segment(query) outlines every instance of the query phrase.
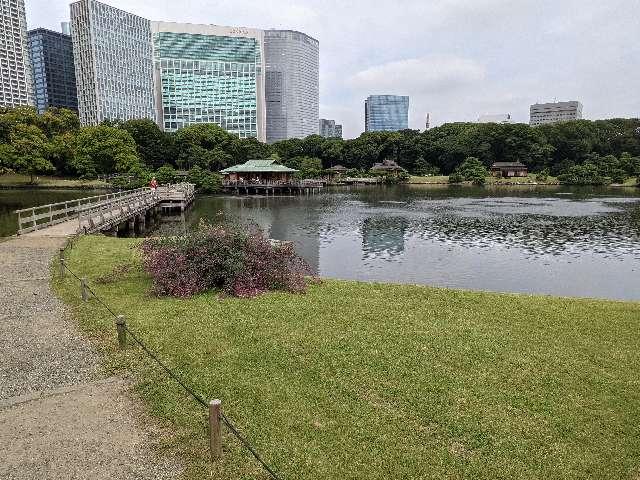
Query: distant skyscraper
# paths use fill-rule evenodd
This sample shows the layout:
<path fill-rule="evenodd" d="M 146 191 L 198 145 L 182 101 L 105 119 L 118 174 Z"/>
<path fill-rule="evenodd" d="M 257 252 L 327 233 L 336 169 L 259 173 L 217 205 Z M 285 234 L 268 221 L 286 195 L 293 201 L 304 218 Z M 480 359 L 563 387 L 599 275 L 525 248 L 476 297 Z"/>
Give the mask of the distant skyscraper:
<path fill-rule="evenodd" d="M 566 102 L 560 102 L 530 105 L 530 125 L 535 126 L 543 124 L 582 119 L 582 104 L 577 101 L 570 101 Z"/>
<path fill-rule="evenodd" d="M 154 68 L 159 125 L 168 131 L 174 131 L 184 126 L 197 123 L 214 123 L 242 138 L 254 137 L 265 142 L 264 38 L 262 30 L 210 25 L 200 25 L 163 22 L 153 22 Z"/>
<path fill-rule="evenodd" d="M 408 120 L 409 96 L 383 95 L 371 95 L 365 101 L 365 131 L 396 131 L 408 128 Z"/>
<path fill-rule="evenodd" d="M 7 107 L 26 105 L 33 105 L 33 86 L 32 73 L 30 65 L 27 36 L 25 6 L 24 0 L 0 0 L 0 106 Z"/>
<path fill-rule="evenodd" d="M 335 123 L 335 120 L 323 119 L 319 119 L 319 134 L 324 137 L 329 138 L 342 138 L 342 125 Z"/>
<path fill-rule="evenodd" d="M 269 143 L 289 138 L 303 138 L 309 135 L 318 133 L 319 111 L 319 42 L 306 34 L 288 30 L 265 30 L 265 34 L 267 123 L 266 136 Z"/>
<path fill-rule="evenodd" d="M 78 111 L 77 97 L 71 35 L 66 34 L 41 28 L 28 31 L 29 46 L 33 71 L 35 104 L 40 114 L 50 107 L 63 107 Z"/>
<path fill-rule="evenodd" d="M 70 5 L 71 14 L 72 36 L 80 120 L 83 125 L 94 125 L 106 120 L 123 120 L 143 118 L 155 119 L 153 80 L 153 63 L 150 21 L 94 0 L 80 0 Z"/>
<path fill-rule="evenodd" d="M 513 123 L 513 121 L 510 114 L 487 114 L 485 115 L 480 115 L 478 119 L 478 123 Z"/>

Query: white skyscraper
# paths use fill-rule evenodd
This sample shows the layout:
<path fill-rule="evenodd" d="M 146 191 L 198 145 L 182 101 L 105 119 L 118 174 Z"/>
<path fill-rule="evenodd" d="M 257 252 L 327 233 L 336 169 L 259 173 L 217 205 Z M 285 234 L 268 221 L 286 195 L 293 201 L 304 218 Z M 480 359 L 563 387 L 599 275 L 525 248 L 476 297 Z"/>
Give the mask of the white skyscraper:
<path fill-rule="evenodd" d="M 24 0 L 0 0 L 0 106 L 9 107 L 34 104 L 32 72 L 29 57 L 26 22 L 25 5 Z"/>
<path fill-rule="evenodd" d="M 530 125 L 533 126 L 544 124 L 582 119 L 582 104 L 577 101 L 569 101 L 565 102 L 559 102 L 531 105 L 530 110 Z"/>
<path fill-rule="evenodd" d="M 266 83 L 265 87 L 266 99 L 266 137 L 268 143 L 290 138 L 303 138 L 309 135 L 318 134 L 319 122 L 319 41 L 303 33 L 289 30 L 264 30 L 265 45 Z"/>
<path fill-rule="evenodd" d="M 94 125 L 106 120 L 123 120 L 145 118 L 156 120 L 154 100 L 153 75 L 153 51 L 151 33 L 151 21 L 93 0 L 80 0 L 71 4 L 71 25 L 80 121 L 84 125 Z"/>

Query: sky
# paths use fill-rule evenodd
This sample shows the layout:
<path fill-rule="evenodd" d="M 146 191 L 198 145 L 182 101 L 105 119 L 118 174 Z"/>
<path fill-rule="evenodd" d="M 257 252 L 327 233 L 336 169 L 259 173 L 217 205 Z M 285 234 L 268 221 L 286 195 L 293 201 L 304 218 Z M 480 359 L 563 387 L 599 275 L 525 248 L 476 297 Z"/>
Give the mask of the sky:
<path fill-rule="evenodd" d="M 510 113 L 515 121 L 528 122 L 529 105 L 538 102 L 576 100 L 583 102 L 583 118 L 640 117 L 640 0 L 394 0 L 251 0 L 103 0 L 109 4 L 152 20 L 299 30 L 320 41 L 320 116 L 342 123 L 345 138 L 357 137 L 364 129 L 364 99 L 371 94 L 410 95 L 409 127 L 424 130 L 425 114 L 430 112 L 431 126 L 454 121 L 475 121 L 480 115 Z M 59 23 L 69 19 L 69 3 L 64 0 L 26 0 L 28 28 L 43 27 L 59 30 Z"/>

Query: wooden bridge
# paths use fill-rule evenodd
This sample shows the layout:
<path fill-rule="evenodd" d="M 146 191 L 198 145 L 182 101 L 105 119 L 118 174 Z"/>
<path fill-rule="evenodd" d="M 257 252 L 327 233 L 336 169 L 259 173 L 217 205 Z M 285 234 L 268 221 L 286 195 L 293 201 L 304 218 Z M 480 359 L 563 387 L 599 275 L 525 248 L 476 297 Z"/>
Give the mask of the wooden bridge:
<path fill-rule="evenodd" d="M 195 196 L 195 185 L 187 183 L 159 187 L 154 191 L 148 188 L 117 192 L 17 210 L 18 220 L 18 235 L 41 236 L 67 236 L 77 234 L 92 233 L 100 231 L 117 236 L 119 231 L 127 231 L 131 234 L 143 234 L 148 225 L 152 225 L 159 221 L 159 216 L 162 211 L 178 210 L 182 212 L 190 205 Z"/>

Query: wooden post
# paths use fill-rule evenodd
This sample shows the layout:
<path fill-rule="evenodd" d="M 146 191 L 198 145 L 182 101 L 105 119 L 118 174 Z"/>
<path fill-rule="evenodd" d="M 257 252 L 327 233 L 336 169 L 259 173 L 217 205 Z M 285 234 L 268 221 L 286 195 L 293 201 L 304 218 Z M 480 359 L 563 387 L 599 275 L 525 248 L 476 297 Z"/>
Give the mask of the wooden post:
<path fill-rule="evenodd" d="M 215 462 L 222 457 L 222 448 L 221 427 L 220 420 L 221 402 L 218 398 L 210 401 L 209 408 L 209 424 L 210 446 L 211 460 Z"/>
<path fill-rule="evenodd" d="M 64 278 L 65 274 L 65 266 L 64 249 L 62 248 L 61 247 L 59 252 L 60 266 L 60 274 L 61 278 Z"/>
<path fill-rule="evenodd" d="M 126 324 L 125 319 L 123 315 L 118 315 L 116 321 L 117 332 L 119 348 L 123 350 L 126 346 L 126 330 L 125 328 Z"/>
<path fill-rule="evenodd" d="M 80 282 L 81 282 L 81 292 L 82 300 L 85 302 L 89 301 L 88 300 L 88 296 L 87 281 L 86 277 L 83 277 Z"/>

